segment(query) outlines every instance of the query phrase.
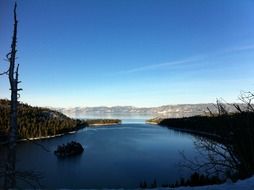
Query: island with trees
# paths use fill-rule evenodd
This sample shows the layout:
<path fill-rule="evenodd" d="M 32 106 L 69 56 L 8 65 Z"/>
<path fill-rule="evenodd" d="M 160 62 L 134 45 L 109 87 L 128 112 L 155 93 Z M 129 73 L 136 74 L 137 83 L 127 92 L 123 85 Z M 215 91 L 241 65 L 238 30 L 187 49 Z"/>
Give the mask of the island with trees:
<path fill-rule="evenodd" d="M 84 150 L 83 146 L 80 143 L 73 141 L 70 142 L 66 144 L 60 145 L 56 148 L 58 149 L 54 151 L 55 155 L 62 158 L 73 156 L 81 154 Z"/>

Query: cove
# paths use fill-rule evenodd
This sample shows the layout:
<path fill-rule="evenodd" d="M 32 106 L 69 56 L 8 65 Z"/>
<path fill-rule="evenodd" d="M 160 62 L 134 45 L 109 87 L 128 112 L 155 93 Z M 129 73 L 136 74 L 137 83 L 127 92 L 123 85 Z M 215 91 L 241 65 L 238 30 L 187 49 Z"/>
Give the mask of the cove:
<path fill-rule="evenodd" d="M 194 142 L 196 137 L 170 129 L 158 126 L 158 125 L 126 123 L 126 124 L 98 127 L 86 128 L 81 130 L 76 133 L 50 139 L 41 140 L 35 141 L 48 149 L 51 152 L 47 152 L 35 144 L 28 142 L 19 143 L 17 149 L 17 170 L 27 170 L 40 172 L 43 176 L 40 183 L 47 188 L 137 188 L 144 179 L 147 183 L 151 183 L 155 178 L 159 186 L 160 184 L 173 183 L 183 177 L 188 177 L 192 172 L 182 168 L 178 165 L 182 158 L 180 153 L 182 150 L 189 159 L 199 155 L 195 152 Z M 72 140 L 78 141 L 85 147 L 85 151 L 80 155 L 74 157 L 62 159 L 57 158 L 53 153 L 57 146 Z M 31 187 L 22 182 L 18 182 L 21 187 Z"/>

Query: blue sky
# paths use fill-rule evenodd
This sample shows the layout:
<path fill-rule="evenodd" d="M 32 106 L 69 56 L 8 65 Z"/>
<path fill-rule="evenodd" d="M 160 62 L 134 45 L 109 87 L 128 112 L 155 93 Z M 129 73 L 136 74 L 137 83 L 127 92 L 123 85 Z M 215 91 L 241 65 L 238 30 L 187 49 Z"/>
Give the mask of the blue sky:
<path fill-rule="evenodd" d="M 197 103 L 215 102 L 217 98 L 222 98 L 229 102 L 236 102 L 240 91 L 252 91 L 254 86 L 254 0 L 108 0 L 18 0 L 18 17 L 19 21 L 18 42 L 18 63 L 20 63 L 20 77 L 22 81 L 20 85 L 23 89 L 20 100 L 33 105 L 46 106 L 72 107 L 77 106 L 99 106 L 130 105 L 142 107 L 157 106 L 168 104 Z M 7 64 L 3 60 L 10 47 L 13 23 L 12 18 L 12 9 L 15 1 L 5 0 L 0 0 L 0 70 L 4 70 Z M 6 98 L 10 97 L 8 82 L 5 77 L 0 76 L 0 98 Z"/>

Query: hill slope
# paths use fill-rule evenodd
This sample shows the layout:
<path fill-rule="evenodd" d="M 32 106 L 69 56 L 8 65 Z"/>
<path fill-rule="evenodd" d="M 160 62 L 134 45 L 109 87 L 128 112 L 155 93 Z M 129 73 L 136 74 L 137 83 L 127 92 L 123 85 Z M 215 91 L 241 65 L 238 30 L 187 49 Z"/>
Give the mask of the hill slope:
<path fill-rule="evenodd" d="M 87 126 L 87 123 L 83 121 L 75 119 L 72 119 L 61 113 L 60 112 L 51 110 L 47 108 L 35 107 L 30 106 L 26 104 L 20 103 L 18 111 L 18 123 L 19 127 L 18 130 L 19 138 L 34 138 L 52 136 L 63 133 L 69 132 Z M 9 125 L 10 109 L 10 102 L 7 100 L 0 100 L 0 140 L 2 141 L 6 140 L 6 136 L 8 129 Z"/>
<path fill-rule="evenodd" d="M 117 114 L 132 114 L 149 115 L 153 115 L 154 117 L 169 118 L 188 117 L 198 115 L 205 115 L 209 112 L 207 108 L 209 108 L 214 114 L 218 111 L 216 106 L 214 104 L 208 103 L 210 104 L 188 104 L 170 105 L 166 105 L 158 107 L 149 107 L 145 108 L 129 106 L 121 106 L 107 107 L 103 106 L 99 107 L 85 107 L 63 108 L 51 108 L 53 109 L 61 112 L 69 116 L 74 117 L 80 117 L 88 115 L 94 115 Z M 228 112 L 234 112 L 237 110 L 232 106 L 228 105 L 227 108 Z M 240 108 L 241 107 L 245 106 L 243 104 L 239 104 Z"/>

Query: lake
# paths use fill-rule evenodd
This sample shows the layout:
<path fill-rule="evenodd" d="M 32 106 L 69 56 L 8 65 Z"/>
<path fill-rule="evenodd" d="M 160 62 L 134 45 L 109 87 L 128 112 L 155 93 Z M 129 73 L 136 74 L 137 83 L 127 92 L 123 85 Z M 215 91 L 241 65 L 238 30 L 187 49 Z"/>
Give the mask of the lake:
<path fill-rule="evenodd" d="M 191 172 L 178 166 L 183 159 L 180 153 L 182 150 L 188 158 L 192 158 L 197 155 L 194 146 L 195 137 L 189 134 L 178 132 L 167 128 L 154 125 L 146 124 L 139 119 L 136 124 L 132 119 L 120 125 L 86 128 L 81 130 L 76 133 L 50 139 L 36 141 L 46 147 L 51 152 L 47 152 L 38 146 L 30 142 L 19 143 L 17 150 L 17 166 L 18 170 L 32 170 L 40 172 L 44 177 L 40 182 L 47 188 L 121 188 L 134 188 L 139 187 L 140 182 L 145 180 L 149 185 L 155 178 L 159 185 L 169 183 L 173 183 L 180 178 L 189 176 Z M 61 159 L 57 158 L 53 152 L 57 146 L 73 140 L 78 141 L 85 147 L 85 151 L 81 155 L 69 158 Z M 24 183 L 19 185 L 24 187 Z"/>
<path fill-rule="evenodd" d="M 144 124 L 146 120 L 157 117 L 158 115 L 147 114 L 133 113 L 93 113 L 89 114 L 84 114 L 86 115 L 80 114 L 68 115 L 69 117 L 83 119 L 119 119 L 125 124 L 127 123 Z"/>

